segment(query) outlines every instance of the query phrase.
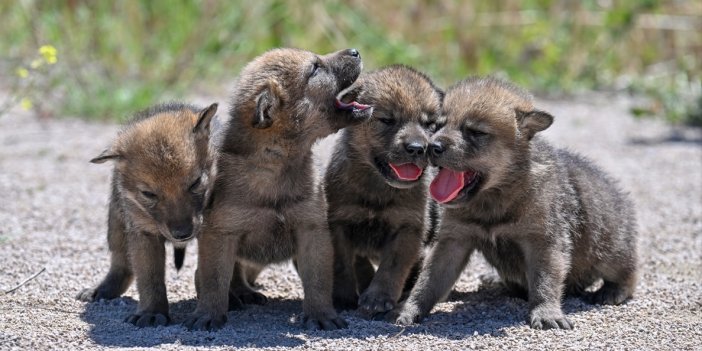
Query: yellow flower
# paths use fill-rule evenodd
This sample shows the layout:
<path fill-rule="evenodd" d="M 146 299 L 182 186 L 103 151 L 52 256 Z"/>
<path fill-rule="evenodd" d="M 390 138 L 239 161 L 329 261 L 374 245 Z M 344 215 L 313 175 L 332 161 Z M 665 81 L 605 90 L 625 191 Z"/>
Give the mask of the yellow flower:
<path fill-rule="evenodd" d="M 33 105 L 31 100 L 30 99 L 25 97 L 26 98 L 22 98 L 20 102 L 20 105 L 23 110 L 29 110 L 31 109 Z"/>
<path fill-rule="evenodd" d="M 44 45 L 39 48 L 39 52 L 40 54 L 48 64 L 55 64 L 57 61 L 57 50 L 54 46 L 50 45 Z"/>
<path fill-rule="evenodd" d="M 16 71 L 17 76 L 18 76 L 21 78 L 27 78 L 29 74 L 29 72 L 26 68 L 22 67 L 18 67 Z"/>

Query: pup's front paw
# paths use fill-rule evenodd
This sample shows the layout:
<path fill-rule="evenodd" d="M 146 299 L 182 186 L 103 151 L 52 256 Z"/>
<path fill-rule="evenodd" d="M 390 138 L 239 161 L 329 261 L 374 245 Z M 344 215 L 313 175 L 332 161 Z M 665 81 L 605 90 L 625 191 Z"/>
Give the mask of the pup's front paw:
<path fill-rule="evenodd" d="M 424 316 L 420 313 L 419 308 L 410 303 L 405 302 L 405 303 L 389 312 L 386 315 L 386 321 L 394 323 L 398 325 L 404 326 L 408 326 L 419 322 Z"/>
<path fill-rule="evenodd" d="M 530 312 L 530 326 L 534 329 L 564 329 L 569 330 L 573 328 L 573 323 L 566 318 L 560 308 L 544 307 L 543 308 L 537 307 Z"/>
<path fill-rule="evenodd" d="M 394 322 L 395 324 L 403 326 L 409 326 L 417 323 L 423 318 L 417 314 L 411 312 L 403 311 L 398 315 Z"/>
<path fill-rule="evenodd" d="M 323 330 L 327 331 L 347 328 L 348 326 L 347 322 L 339 316 L 335 315 L 330 317 L 323 316 L 317 317 L 312 317 L 304 316 L 303 320 L 303 324 L 306 330 Z"/>
<path fill-rule="evenodd" d="M 107 293 L 105 289 L 101 289 L 99 286 L 95 288 L 87 288 L 83 290 L 76 295 L 76 299 L 80 301 L 88 302 L 92 302 L 102 300 L 108 300 L 113 299 L 119 296 L 112 294 Z"/>
<path fill-rule="evenodd" d="M 372 316 L 379 313 L 384 313 L 394 309 L 396 305 L 395 300 L 391 298 L 388 294 L 381 292 L 374 292 L 368 290 L 362 294 L 359 300 L 359 306 L 360 312 L 368 316 Z"/>
<path fill-rule="evenodd" d="M 166 326 L 171 321 L 168 315 L 160 313 L 153 313 L 144 312 L 132 314 L 125 318 L 124 322 L 130 323 L 140 328 L 147 327 Z"/>
<path fill-rule="evenodd" d="M 223 327 L 227 321 L 227 316 L 224 314 L 215 315 L 208 313 L 195 313 L 186 320 L 183 324 L 187 329 L 192 330 L 211 331 L 219 329 Z"/>
<path fill-rule="evenodd" d="M 95 288 L 86 288 L 81 291 L 76 295 L 76 299 L 80 301 L 89 302 L 91 302 L 99 300 L 99 298 L 97 298 L 97 289 Z"/>

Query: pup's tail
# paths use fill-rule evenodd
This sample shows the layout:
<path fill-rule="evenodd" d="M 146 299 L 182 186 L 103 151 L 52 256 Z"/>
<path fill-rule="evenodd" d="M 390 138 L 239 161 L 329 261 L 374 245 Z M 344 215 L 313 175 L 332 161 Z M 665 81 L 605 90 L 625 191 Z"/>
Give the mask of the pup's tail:
<path fill-rule="evenodd" d="M 176 269 L 179 270 L 182 268 L 184 260 L 185 254 L 185 248 L 179 248 L 175 247 L 174 250 L 174 261 Z"/>

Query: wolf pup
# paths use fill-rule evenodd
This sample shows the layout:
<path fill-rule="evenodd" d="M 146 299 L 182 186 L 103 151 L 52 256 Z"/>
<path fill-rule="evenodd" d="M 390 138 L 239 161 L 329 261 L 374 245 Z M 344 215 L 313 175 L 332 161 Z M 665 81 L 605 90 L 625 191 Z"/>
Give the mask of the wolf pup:
<path fill-rule="evenodd" d="M 343 130 L 325 175 L 325 188 L 328 205 L 328 219 L 334 245 L 335 269 L 333 298 L 335 306 L 342 309 L 360 307 L 361 312 L 370 316 L 393 309 L 399 299 L 411 270 L 418 262 L 423 242 L 428 232 L 427 224 L 428 177 L 423 172 L 428 163 L 426 153 L 430 135 L 435 131 L 440 113 L 443 92 L 425 75 L 405 66 L 395 65 L 371 73 L 363 74 L 343 97 L 373 106 L 374 110 L 370 121 Z M 378 269 L 373 277 L 373 269 L 368 260 L 378 263 Z"/>
<path fill-rule="evenodd" d="M 536 329 L 562 328 L 570 329 L 574 326 L 561 311 L 561 298 L 566 293 L 582 296 L 590 302 L 601 304 L 619 304 L 632 297 L 637 279 L 637 236 L 632 205 L 613 180 L 583 157 L 565 150 L 554 148 L 534 134 L 549 127 L 553 120 L 552 115 L 534 108 L 532 96 L 509 83 L 489 78 L 474 78 L 460 82 L 447 91 L 443 104 L 446 126 L 434 135 L 429 148 L 431 162 L 440 169 L 430 186 L 430 195 L 445 207 L 437 243 L 430 252 L 417 283 L 396 321 L 405 325 L 418 321 L 427 315 L 435 304 L 449 292 L 474 250 L 481 251 L 489 263 L 495 267 L 505 285 L 527 293 L 529 305 L 529 324 Z M 605 283 L 597 290 L 589 293 L 585 290 L 601 278 Z"/>
<path fill-rule="evenodd" d="M 233 97 L 230 112 L 231 117 L 218 158 L 218 174 L 214 185 L 212 202 L 206 213 L 204 228 L 198 240 L 199 253 L 196 283 L 198 290 L 198 303 L 195 312 L 184 324 L 191 329 L 217 329 L 226 322 L 230 287 L 234 294 L 244 294 L 251 291 L 246 285 L 255 277 L 246 276 L 247 272 L 255 274 L 265 265 L 295 258 L 304 289 L 303 322 L 306 327 L 328 330 L 346 327 L 346 322 L 338 316 L 332 305 L 333 251 L 326 218 L 327 205 L 323 194 L 321 178 L 313 168 L 311 147 L 316 140 L 349 125 L 362 122 L 370 117 L 373 108 L 353 101 L 343 102 L 336 96 L 355 81 L 361 72 L 362 62 L 358 50 L 350 49 L 322 56 L 307 51 L 292 49 L 275 49 L 256 58 L 241 71 Z"/>
<path fill-rule="evenodd" d="M 107 237 L 111 256 L 111 264 L 108 274 L 97 287 L 86 289 L 78 294 L 77 299 L 87 301 L 116 298 L 125 292 L 135 276 L 139 295 L 139 304 L 136 312 L 124 320 L 139 327 L 165 325 L 170 321 L 165 283 L 165 241 L 174 244 L 175 263 L 177 270 L 182 267 L 186 244 L 200 231 L 203 219 L 203 209 L 208 197 L 215 169 L 214 156 L 209 146 L 210 122 L 217 111 L 217 103 L 203 109 L 189 105 L 172 103 L 155 106 L 137 114 L 121 131 L 110 147 L 97 157 L 91 160 L 92 164 L 114 161 L 111 198 L 109 208 Z"/>

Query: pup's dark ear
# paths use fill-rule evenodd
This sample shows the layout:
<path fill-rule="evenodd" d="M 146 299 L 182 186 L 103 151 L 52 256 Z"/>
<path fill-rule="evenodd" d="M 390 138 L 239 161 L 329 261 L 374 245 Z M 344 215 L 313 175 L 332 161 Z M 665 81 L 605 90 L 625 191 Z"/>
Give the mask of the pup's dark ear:
<path fill-rule="evenodd" d="M 262 90 L 256 98 L 256 107 L 252 122 L 253 127 L 263 129 L 270 127 L 273 123 L 273 111 L 280 104 L 279 91 L 276 83 L 272 83 Z"/>
<path fill-rule="evenodd" d="M 517 119 L 519 130 L 525 135 L 528 140 L 531 140 L 536 133 L 545 130 L 553 123 L 554 117 L 545 111 L 537 110 L 527 112 L 521 111 L 517 111 Z"/>
<path fill-rule="evenodd" d="M 119 160 L 123 157 L 120 155 L 110 147 L 102 152 L 100 155 L 90 160 L 91 163 L 99 164 L 111 160 Z"/>
<path fill-rule="evenodd" d="M 439 97 L 439 98 L 443 105 L 443 101 L 445 96 L 445 92 L 442 90 L 438 88 L 436 88 L 436 92 Z"/>
<path fill-rule="evenodd" d="M 218 103 L 214 103 L 209 106 L 201 111 L 198 116 L 196 123 L 193 129 L 193 133 L 199 134 L 203 134 L 207 135 L 210 131 L 210 123 L 216 113 L 218 107 Z"/>

